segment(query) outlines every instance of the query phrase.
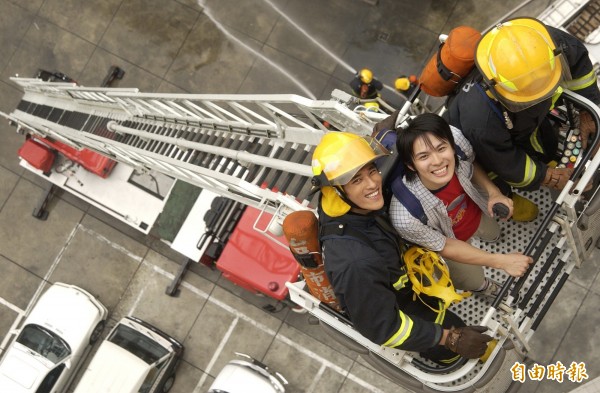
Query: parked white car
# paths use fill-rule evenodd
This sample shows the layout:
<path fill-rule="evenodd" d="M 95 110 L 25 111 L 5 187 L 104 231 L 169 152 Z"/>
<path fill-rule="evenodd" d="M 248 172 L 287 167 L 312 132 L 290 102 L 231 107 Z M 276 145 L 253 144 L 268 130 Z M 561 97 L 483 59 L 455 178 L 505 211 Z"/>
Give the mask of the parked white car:
<path fill-rule="evenodd" d="M 46 393 L 55 393 L 64 392 L 71 382 L 92 344 L 100 338 L 108 313 L 106 307 L 88 292 L 75 286 L 62 283 L 55 283 L 43 294 L 26 318 L 15 339 L 7 349 L 0 362 L 0 392 L 21 393 L 27 392 Z"/>
<path fill-rule="evenodd" d="M 287 380 L 280 374 L 269 369 L 266 365 L 255 359 L 245 354 L 237 353 L 235 354 L 246 359 L 234 359 L 227 363 L 218 375 L 209 389 L 208 393 L 285 393 L 284 385 L 287 385 Z"/>
<path fill-rule="evenodd" d="M 175 382 L 175 375 L 176 369 L 183 356 L 184 348 L 180 342 L 147 322 L 128 315 L 119 321 L 101 344 L 83 374 L 75 389 L 74 393 L 165 393 L 169 391 Z"/>

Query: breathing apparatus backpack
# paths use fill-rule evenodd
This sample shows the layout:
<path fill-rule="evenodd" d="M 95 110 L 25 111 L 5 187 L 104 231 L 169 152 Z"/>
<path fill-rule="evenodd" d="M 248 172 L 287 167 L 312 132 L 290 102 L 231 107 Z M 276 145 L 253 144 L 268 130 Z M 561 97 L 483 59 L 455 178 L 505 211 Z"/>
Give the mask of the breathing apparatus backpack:
<path fill-rule="evenodd" d="M 322 302 L 328 305 L 340 313 L 341 309 L 325 271 L 321 254 L 321 249 L 319 239 L 318 221 L 314 213 L 308 210 L 299 210 L 291 213 L 286 216 L 282 226 L 284 234 L 289 244 L 289 248 L 292 254 L 300 266 L 302 274 L 308 287 L 310 293 Z"/>

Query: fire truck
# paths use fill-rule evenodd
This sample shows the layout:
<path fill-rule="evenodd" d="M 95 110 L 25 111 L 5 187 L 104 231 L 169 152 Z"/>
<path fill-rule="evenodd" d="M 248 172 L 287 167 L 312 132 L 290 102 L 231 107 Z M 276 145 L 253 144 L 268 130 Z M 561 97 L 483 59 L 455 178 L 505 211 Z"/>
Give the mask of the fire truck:
<path fill-rule="evenodd" d="M 225 277 L 243 288 L 289 303 L 310 313 L 332 337 L 360 354 L 367 362 L 402 386 L 417 392 L 501 392 L 511 388 L 510 375 L 497 372 L 527 358 L 530 340 L 571 272 L 589 259 L 600 238 L 600 198 L 596 190 L 584 193 L 600 166 L 600 156 L 591 153 L 600 143 L 599 132 L 588 150 L 580 153 L 569 185 L 556 196 L 545 190 L 525 193 L 540 207 L 540 219 L 530 223 L 502 222 L 505 241 L 495 245 L 474 244 L 493 252 L 510 252 L 518 248 L 536 261 L 527 275 L 517 280 L 499 272 L 486 272 L 504 285 L 500 295 L 490 304 L 475 297 L 466 298 L 453 310 L 468 324 L 486 325 L 497 343 L 487 361 L 464 360 L 447 367 L 437 366 L 415 354 L 374 344 L 354 330 L 353 323 L 310 292 L 280 228 L 287 214 L 299 210 L 316 210 L 317 198 L 311 191 L 311 153 L 325 133 L 343 130 L 370 136 L 375 123 L 387 115 L 367 110 L 357 99 L 339 90 L 333 91 L 331 100 L 313 100 L 295 95 L 216 95 L 144 93 L 132 88 L 84 87 L 64 77 L 11 78 L 25 92 L 16 109 L 5 117 L 28 139 L 19 151 L 22 166 L 48 180 L 49 187 L 33 214 L 43 219 L 54 187 L 59 187 L 83 199 L 146 235 L 151 231 L 178 182 L 193 185 L 201 190 L 170 246 L 189 258 L 166 293 L 174 295 L 189 263 L 215 264 Z M 559 1 L 539 16 L 545 23 L 567 29 L 587 43 L 592 58 L 599 59 L 598 1 Z M 599 127 L 600 109 L 587 99 L 567 90 L 558 108 L 565 141 L 578 133 L 577 113 L 581 110 L 589 111 Z M 416 109 L 410 99 L 400 112 L 399 123 Z"/>

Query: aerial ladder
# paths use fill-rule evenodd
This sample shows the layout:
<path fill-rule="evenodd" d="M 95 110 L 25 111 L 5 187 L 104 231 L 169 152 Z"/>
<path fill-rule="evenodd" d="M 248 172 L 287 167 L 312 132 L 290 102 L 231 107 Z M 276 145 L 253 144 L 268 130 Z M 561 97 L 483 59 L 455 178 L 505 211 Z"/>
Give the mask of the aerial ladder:
<path fill-rule="evenodd" d="M 17 129 L 32 138 L 59 141 L 76 149 L 89 149 L 142 172 L 158 172 L 192 184 L 271 215 L 273 219 L 263 228 L 255 228 L 268 236 L 277 232 L 284 217 L 292 211 L 316 208 L 316 197 L 311 192 L 311 158 L 313 150 L 325 133 L 345 129 L 361 135 L 370 135 L 374 124 L 382 115 L 355 110 L 358 101 L 344 92 L 334 91 L 331 100 L 312 100 L 295 95 L 213 95 L 140 93 L 137 89 L 115 88 L 90 88 L 63 81 L 50 82 L 35 78 L 11 78 L 25 92 L 15 111 L 6 116 Z M 534 258 L 535 264 L 526 277 L 516 280 L 497 272 L 487 272 L 504 284 L 502 292 L 491 305 L 478 298 L 468 298 L 453 308 L 467 323 L 486 325 L 498 342 L 487 361 L 468 360 L 448 367 L 438 367 L 415 354 L 377 345 L 355 332 L 350 321 L 311 294 L 302 280 L 287 284 L 291 300 L 309 312 L 335 338 L 360 354 L 376 368 L 401 385 L 418 392 L 504 392 L 512 382 L 508 370 L 512 364 L 525 359 L 530 349 L 529 341 L 572 270 L 588 260 L 600 236 L 600 199 L 595 191 L 583 198 L 585 187 L 591 183 L 600 163 L 600 155 L 593 156 L 590 149 L 578 159 L 572 182 L 557 196 L 541 191 L 530 194 L 538 202 L 542 219 L 532 223 L 502 223 L 505 241 L 497 245 L 475 244 L 496 252 L 510 252 L 518 248 Z M 572 137 L 577 130 L 576 113 L 583 107 L 592 113 L 596 123 L 600 125 L 600 110 L 586 99 L 567 90 L 559 118 L 563 118 L 565 139 Z M 598 134 L 592 146 L 598 146 Z"/>
<path fill-rule="evenodd" d="M 255 229 L 284 247 L 277 239 L 283 219 L 289 212 L 316 208 L 317 198 L 312 192 L 310 161 L 314 148 L 325 133 L 342 130 L 370 136 L 374 124 L 387 115 L 367 111 L 356 99 L 341 91 L 333 91 L 331 100 L 313 100 L 295 95 L 214 95 L 143 93 L 131 88 L 83 87 L 63 79 L 51 82 L 36 78 L 10 78 L 23 89 L 23 98 L 12 113 L 4 114 L 18 131 L 35 140 L 60 142 L 77 152 L 89 149 L 139 173 L 158 173 L 189 183 L 239 204 L 254 207 L 260 212 Z M 475 241 L 474 245 L 492 252 L 520 251 L 533 257 L 534 264 L 525 277 L 513 279 L 498 271 L 486 270 L 486 274 L 503 283 L 501 294 L 490 303 L 473 296 L 452 308 L 467 324 L 485 325 L 496 340 L 496 345 L 486 361 L 460 361 L 449 367 L 439 367 L 413 353 L 380 346 L 366 339 L 353 328 L 352 322 L 310 293 L 303 279 L 287 284 L 291 301 L 308 312 L 332 337 L 356 352 L 378 370 L 400 385 L 417 392 L 505 392 L 513 386 L 509 369 L 516 362 L 526 362 L 532 351 L 530 341 L 572 271 L 588 260 L 600 241 L 600 198 L 595 177 L 600 165 L 600 156 L 591 154 L 600 144 L 599 132 L 590 147 L 578 156 L 571 182 L 557 195 L 545 190 L 526 193 L 540 207 L 540 217 L 532 223 L 501 222 L 504 237 L 496 245 Z M 592 113 L 596 126 L 600 125 L 600 111 L 595 104 L 567 90 L 558 104 L 554 119 L 561 123 L 562 144 L 565 149 L 578 132 L 577 112 L 584 109 Z M 584 9 L 597 6 L 598 1 L 560 0 L 546 10 L 539 18 L 550 24 L 567 28 L 581 25 L 576 18 Z M 590 23 L 584 22 L 591 54 L 598 58 L 597 26 L 588 33 Z M 123 217 L 124 221 L 148 234 L 148 224 L 133 217 Z M 409 101 L 401 110 L 398 125 L 414 111 Z M 266 224 L 258 225 L 261 214 L 270 217 Z M 234 210 L 227 205 L 221 209 L 228 215 Z M 587 12 L 593 20 L 598 12 Z M 106 167 L 99 170 L 101 176 Z"/>

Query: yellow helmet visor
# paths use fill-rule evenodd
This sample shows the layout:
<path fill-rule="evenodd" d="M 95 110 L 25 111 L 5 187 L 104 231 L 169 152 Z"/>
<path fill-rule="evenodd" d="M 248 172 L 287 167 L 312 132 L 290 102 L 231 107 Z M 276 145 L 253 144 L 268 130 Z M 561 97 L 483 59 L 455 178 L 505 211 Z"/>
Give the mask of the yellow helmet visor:
<path fill-rule="evenodd" d="M 559 87 L 562 80 L 563 80 L 564 58 L 562 54 L 555 55 L 551 53 L 546 63 L 540 65 L 534 68 L 529 69 L 528 72 L 511 78 L 506 78 L 499 72 L 494 79 L 489 82 L 491 92 L 500 103 L 511 112 L 518 112 L 533 106 L 553 96 Z"/>
<path fill-rule="evenodd" d="M 363 166 L 379 158 L 390 154 L 388 150 L 378 141 L 371 137 L 364 137 L 353 140 L 339 147 L 335 155 L 335 159 L 330 158 L 323 171 L 331 185 L 335 185 L 343 186 L 349 182 Z"/>

